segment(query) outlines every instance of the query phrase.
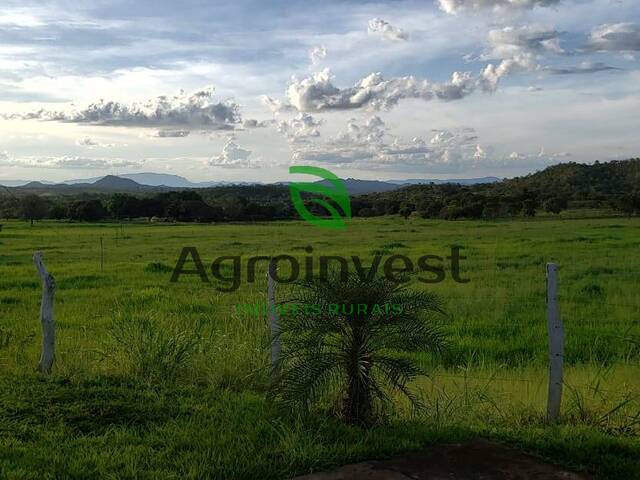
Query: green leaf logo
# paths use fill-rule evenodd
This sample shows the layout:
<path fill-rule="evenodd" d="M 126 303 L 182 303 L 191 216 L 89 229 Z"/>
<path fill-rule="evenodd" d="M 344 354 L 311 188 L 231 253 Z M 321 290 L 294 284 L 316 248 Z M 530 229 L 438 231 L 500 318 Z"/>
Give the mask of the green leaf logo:
<path fill-rule="evenodd" d="M 351 210 L 349 194 L 343 181 L 331 172 L 323 168 L 308 166 L 292 166 L 289 170 L 289 174 L 308 174 L 324 179 L 326 183 L 296 182 L 291 182 L 290 187 L 291 199 L 296 210 L 303 219 L 319 227 L 327 228 L 342 229 L 346 227 L 345 219 L 351 219 Z M 319 217 L 310 212 L 301 196 L 302 192 L 312 193 L 324 198 L 310 198 L 306 202 L 321 206 L 330 214 L 330 218 Z M 342 214 L 329 202 L 325 198 L 333 200 L 342 211 Z"/>

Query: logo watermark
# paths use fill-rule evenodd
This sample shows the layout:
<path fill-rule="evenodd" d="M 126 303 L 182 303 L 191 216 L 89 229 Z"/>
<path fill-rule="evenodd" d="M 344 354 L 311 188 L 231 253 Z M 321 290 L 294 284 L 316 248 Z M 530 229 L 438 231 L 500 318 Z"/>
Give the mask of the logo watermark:
<path fill-rule="evenodd" d="M 388 280 L 398 283 L 408 283 L 415 275 L 421 283 L 430 284 L 444 282 L 447 277 L 447 263 L 451 278 L 457 283 L 467 283 L 471 280 L 461 277 L 461 262 L 467 258 L 461 255 L 461 247 L 451 247 L 450 254 L 445 257 L 431 254 L 422 256 L 413 260 L 405 255 L 395 254 L 385 257 L 379 253 L 372 257 L 368 265 L 358 256 L 345 257 L 337 255 L 312 257 L 313 247 L 307 246 L 304 251 L 308 254 L 302 260 L 290 255 L 243 257 L 239 255 L 228 255 L 215 258 L 207 270 L 196 247 L 183 247 L 171 278 L 171 282 L 178 282 L 181 276 L 195 275 L 204 283 L 211 283 L 208 271 L 214 279 L 223 284 L 215 287 L 220 292 L 233 292 L 238 290 L 243 280 L 243 272 L 247 272 L 245 277 L 246 283 L 255 283 L 258 264 L 263 263 L 266 269 L 271 262 L 277 267 L 284 266 L 288 268 L 274 268 L 274 280 L 281 284 L 294 283 L 300 280 L 310 281 L 317 277 L 321 280 L 327 280 L 332 273 L 338 274 L 344 282 L 351 273 L 363 280 L 372 280 L 380 270 Z M 195 268 L 185 268 L 189 258 Z M 319 266 L 317 275 L 315 265 Z"/>
<path fill-rule="evenodd" d="M 289 174 L 308 174 L 324 179 L 330 186 L 321 183 L 301 182 L 292 182 L 289 187 L 294 208 L 303 219 L 312 224 L 323 228 L 342 229 L 346 228 L 346 220 L 351 219 L 351 208 L 349 195 L 343 180 L 331 172 L 323 168 L 308 166 L 292 166 L 289 170 Z M 307 207 L 307 203 L 318 205 L 323 208 L 330 214 L 330 218 L 315 216 Z M 333 200 L 342 211 L 340 212 L 324 198 L 312 197 L 305 201 L 302 197 L 303 192 L 312 193 Z"/>
<path fill-rule="evenodd" d="M 383 315 L 394 316 L 401 315 L 404 311 L 404 306 L 400 304 L 368 304 L 360 303 L 356 304 L 348 303 L 344 303 L 340 304 L 336 303 L 322 304 L 312 303 L 308 304 L 288 303 L 281 303 L 270 306 L 268 303 L 258 302 L 256 303 L 243 303 L 235 304 L 233 309 L 234 313 L 259 316 L 264 316 L 275 311 L 279 316 L 288 315 L 294 315 L 301 313 L 317 315 L 321 314 L 332 315 Z"/>

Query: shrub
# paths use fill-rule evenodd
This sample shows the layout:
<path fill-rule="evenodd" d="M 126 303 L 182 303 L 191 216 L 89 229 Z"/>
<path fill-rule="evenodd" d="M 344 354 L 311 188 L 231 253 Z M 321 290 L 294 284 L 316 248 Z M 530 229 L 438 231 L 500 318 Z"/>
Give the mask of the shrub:
<path fill-rule="evenodd" d="M 379 420 L 386 409 L 392 405 L 392 393 L 398 392 L 408 398 L 414 408 L 421 407 L 420 402 L 409 388 L 408 384 L 423 372 L 419 365 L 405 354 L 418 351 L 442 351 L 444 344 L 443 334 L 435 320 L 442 312 L 438 298 L 429 293 L 412 291 L 383 277 L 362 280 L 358 275 L 351 275 L 344 281 L 336 273 L 325 280 L 316 280 L 300 284 L 295 296 L 297 312 L 285 315 L 281 320 L 282 356 L 276 371 L 278 375 L 270 393 L 288 409 L 307 409 L 326 395 L 335 395 L 341 415 L 349 422 L 369 425 Z"/>

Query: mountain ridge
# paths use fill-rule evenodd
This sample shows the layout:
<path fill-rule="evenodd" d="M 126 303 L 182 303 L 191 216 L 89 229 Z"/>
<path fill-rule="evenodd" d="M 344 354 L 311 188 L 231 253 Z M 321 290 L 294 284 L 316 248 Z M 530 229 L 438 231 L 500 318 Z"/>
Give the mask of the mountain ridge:
<path fill-rule="evenodd" d="M 184 177 L 178 175 L 150 172 L 103 176 L 68 180 L 58 183 L 43 181 L 24 181 L 0 180 L 0 185 L 11 188 L 38 190 L 45 191 L 49 189 L 57 191 L 100 190 L 109 190 L 126 192 L 144 190 L 150 187 L 162 189 L 203 189 L 221 186 L 244 185 L 264 185 L 264 182 L 247 182 L 213 181 L 193 182 Z M 396 180 L 367 180 L 352 178 L 343 179 L 350 194 L 355 195 L 396 190 L 408 185 L 425 184 L 440 184 L 451 183 L 463 185 L 473 185 L 483 183 L 493 183 L 501 180 L 496 177 L 481 177 L 466 179 L 418 179 Z M 290 182 L 271 182 L 275 184 L 286 185 Z"/>

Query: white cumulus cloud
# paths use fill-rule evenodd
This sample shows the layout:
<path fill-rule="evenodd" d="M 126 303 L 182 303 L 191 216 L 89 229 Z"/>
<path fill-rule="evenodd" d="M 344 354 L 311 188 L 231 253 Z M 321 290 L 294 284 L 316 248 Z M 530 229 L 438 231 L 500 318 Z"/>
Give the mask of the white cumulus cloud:
<path fill-rule="evenodd" d="M 327 55 L 327 51 L 326 47 L 321 45 L 322 46 L 316 46 L 312 48 L 309 52 L 309 57 L 312 64 L 314 65 L 322 61 Z"/>
<path fill-rule="evenodd" d="M 54 111 L 43 109 L 32 113 L 3 115 L 7 119 L 15 119 L 53 121 L 69 123 L 134 127 L 173 127 L 194 128 L 210 130 L 231 130 L 241 119 L 238 105 L 230 101 L 219 101 L 215 100 L 213 87 L 206 87 L 189 94 L 182 92 L 174 96 L 160 96 L 143 102 L 125 103 L 101 100 L 82 108 L 69 111 Z"/>
<path fill-rule="evenodd" d="M 379 18 L 373 18 L 368 23 L 368 33 L 371 35 L 378 35 L 389 40 L 397 41 L 400 40 L 408 40 L 408 35 L 404 31 L 392 25 L 388 22 Z"/>
<path fill-rule="evenodd" d="M 209 165 L 212 166 L 228 168 L 241 168 L 250 166 L 250 158 L 252 151 L 244 149 L 238 146 L 231 137 L 224 146 L 220 155 L 215 156 L 209 161 Z"/>
<path fill-rule="evenodd" d="M 491 29 L 488 35 L 488 40 L 490 47 L 490 51 L 483 56 L 483 58 L 498 58 L 500 59 L 511 58 L 517 55 L 532 53 L 547 53 L 547 52 L 559 54 L 563 52 L 559 42 L 560 32 L 554 29 L 537 26 L 531 26 L 517 27 L 509 26 L 501 29 Z"/>
<path fill-rule="evenodd" d="M 316 119 L 308 113 L 300 112 L 297 116 L 291 119 L 278 122 L 277 127 L 278 132 L 285 136 L 286 139 L 291 143 L 295 143 L 308 142 L 310 138 L 314 138 L 320 136 L 320 132 L 318 128 L 322 123 L 322 121 Z"/>
<path fill-rule="evenodd" d="M 432 172 L 455 172 L 473 165 L 481 160 L 477 155 L 478 150 L 477 137 L 473 129 L 463 128 L 455 130 L 440 130 L 432 132 L 431 138 L 422 138 L 418 137 L 407 139 L 390 134 L 384 121 L 379 116 L 373 116 L 364 122 L 353 119 L 348 122 L 346 130 L 325 141 L 299 145 L 294 150 L 293 160 L 321 164 L 347 165 L 352 168 L 375 169 L 413 168 L 426 169 Z"/>
<path fill-rule="evenodd" d="M 114 168 L 136 168 L 141 166 L 145 163 L 144 159 L 139 161 L 135 160 L 104 158 L 90 158 L 79 156 L 28 156 L 15 158 L 10 156 L 5 152 L 4 156 L 0 155 L 0 165 L 8 167 L 37 168 L 55 169 L 100 170 L 104 170 Z"/>
<path fill-rule="evenodd" d="M 112 143 L 101 143 L 88 136 L 86 136 L 76 140 L 76 145 L 86 147 L 90 149 L 97 148 L 111 148 L 117 146 Z"/>
<path fill-rule="evenodd" d="M 454 15 L 466 11 L 475 11 L 487 9 L 498 12 L 503 11 L 532 9 L 536 7 L 548 7 L 560 3 L 560 0 L 438 0 L 440 8 L 446 13 Z"/>
<path fill-rule="evenodd" d="M 470 72 L 454 72 L 450 81 L 441 83 L 433 82 L 411 76 L 402 77 L 385 80 L 380 73 L 373 73 L 364 78 L 352 87 L 341 89 L 334 85 L 330 70 L 326 69 L 303 79 L 293 79 L 287 91 L 287 103 L 271 99 L 267 100 L 272 109 L 281 111 L 293 107 L 299 111 L 306 112 L 316 112 L 324 110 L 335 110 L 356 109 L 366 107 L 375 110 L 388 109 L 398 104 L 400 100 L 409 98 L 428 100 L 435 98 L 446 100 L 454 100 L 463 98 L 473 92 L 478 87 L 480 78 L 474 77 Z"/>
<path fill-rule="evenodd" d="M 496 90 L 499 82 L 503 77 L 516 72 L 529 71 L 535 70 L 539 68 L 534 55 L 530 53 L 518 54 L 512 58 L 505 59 L 496 65 L 492 63 L 488 64 L 482 71 L 480 78 L 482 86 L 485 91 L 492 92 Z"/>

